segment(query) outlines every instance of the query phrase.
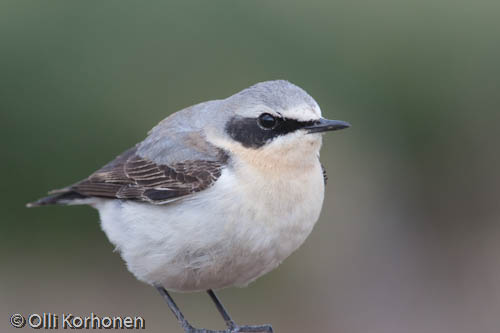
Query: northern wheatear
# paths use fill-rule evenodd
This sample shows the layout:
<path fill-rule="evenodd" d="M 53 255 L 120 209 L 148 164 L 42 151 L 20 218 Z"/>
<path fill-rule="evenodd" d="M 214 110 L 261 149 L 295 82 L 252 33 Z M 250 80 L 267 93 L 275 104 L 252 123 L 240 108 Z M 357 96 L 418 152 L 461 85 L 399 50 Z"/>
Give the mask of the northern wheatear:
<path fill-rule="evenodd" d="M 186 332 L 272 332 L 271 325 L 249 326 L 237 326 L 211 290 L 234 286 L 244 286 L 275 268 L 304 242 L 318 219 L 323 203 L 326 175 L 319 160 L 323 132 L 341 129 L 351 126 L 347 122 L 322 118 L 320 108 L 313 98 L 299 87 L 283 80 L 259 83 L 225 99 L 205 102 L 187 108 L 170 115 L 150 131 L 147 138 L 83 180 L 65 188 L 53 191 L 48 196 L 28 205 L 29 207 L 55 204 L 87 204 L 98 209 L 103 230 L 119 251 L 129 270 L 140 280 L 155 286 L 165 299 Z M 207 291 L 229 327 L 226 331 L 212 331 L 193 328 L 184 317 L 166 290 L 185 292 Z"/>

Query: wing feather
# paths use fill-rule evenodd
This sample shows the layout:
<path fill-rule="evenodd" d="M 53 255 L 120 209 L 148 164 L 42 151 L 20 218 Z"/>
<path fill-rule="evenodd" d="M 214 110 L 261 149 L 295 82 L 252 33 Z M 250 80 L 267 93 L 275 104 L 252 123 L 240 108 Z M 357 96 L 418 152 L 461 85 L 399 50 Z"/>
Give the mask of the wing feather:
<path fill-rule="evenodd" d="M 137 146 L 120 155 L 114 160 L 95 172 L 87 178 L 71 186 L 53 192 L 64 194 L 73 192 L 85 197 L 99 197 L 141 201 L 157 204 L 165 203 L 205 189 L 212 185 L 219 178 L 227 160 L 227 155 L 221 151 L 219 160 L 189 160 L 166 165 L 158 164 L 137 154 Z"/>

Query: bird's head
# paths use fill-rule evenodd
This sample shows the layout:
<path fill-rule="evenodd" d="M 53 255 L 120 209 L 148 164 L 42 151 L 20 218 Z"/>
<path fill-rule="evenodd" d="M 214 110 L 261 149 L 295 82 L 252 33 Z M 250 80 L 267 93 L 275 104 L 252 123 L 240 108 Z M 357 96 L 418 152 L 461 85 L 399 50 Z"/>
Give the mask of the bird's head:
<path fill-rule="evenodd" d="M 322 118 L 320 108 L 316 102 L 309 94 L 299 87 L 287 81 L 279 80 L 259 83 L 244 90 L 222 101 L 223 117 L 219 122 L 219 130 L 209 135 L 208 139 L 217 146 L 250 163 L 269 166 L 286 164 L 297 165 L 312 162 L 317 158 L 321 144 L 321 137 L 324 132 L 346 128 L 350 126 L 347 122 Z"/>

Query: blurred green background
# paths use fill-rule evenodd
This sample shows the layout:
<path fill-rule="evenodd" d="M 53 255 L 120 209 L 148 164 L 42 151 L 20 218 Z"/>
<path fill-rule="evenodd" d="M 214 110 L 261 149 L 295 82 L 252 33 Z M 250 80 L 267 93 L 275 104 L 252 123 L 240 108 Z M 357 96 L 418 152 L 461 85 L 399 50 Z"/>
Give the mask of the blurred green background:
<path fill-rule="evenodd" d="M 0 332 L 24 332 L 32 329 L 12 329 L 7 319 L 14 313 L 59 313 L 144 316 L 148 332 L 181 332 L 176 322 L 155 289 L 134 280 L 99 228 L 97 212 L 88 207 L 51 207 L 26 210 L 25 203 L 81 179 L 142 138 L 151 127 L 172 112 L 202 101 L 226 97 L 258 81 L 283 78 L 305 88 L 318 102 L 326 117 L 351 121 L 353 128 L 326 136 L 321 158 L 330 176 L 322 215 L 307 243 L 276 270 L 244 289 L 221 290 L 220 296 L 238 323 L 273 323 L 276 332 L 398 333 L 403 332 L 497 332 L 500 325 L 500 151 L 500 2 L 435 0 L 313 1 L 35 1 L 4 0 L 0 2 L 0 142 L 1 146 L 0 295 Z M 205 294 L 175 295 L 177 301 L 194 325 L 221 329 L 225 327 Z"/>

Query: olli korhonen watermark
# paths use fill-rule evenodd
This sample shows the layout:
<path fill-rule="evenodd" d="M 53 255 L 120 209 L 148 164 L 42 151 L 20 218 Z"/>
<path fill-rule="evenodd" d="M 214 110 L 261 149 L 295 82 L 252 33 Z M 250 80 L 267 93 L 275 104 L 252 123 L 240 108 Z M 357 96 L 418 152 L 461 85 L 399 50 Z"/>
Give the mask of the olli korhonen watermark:
<path fill-rule="evenodd" d="M 99 316 L 93 313 L 86 316 L 80 316 L 69 313 L 56 314 L 52 313 L 44 313 L 40 314 L 34 313 L 26 316 L 19 314 L 13 314 L 10 318 L 11 325 L 16 328 L 21 328 L 27 326 L 36 329 L 56 329 L 60 328 L 65 329 L 145 329 L 145 320 L 140 316 Z"/>

